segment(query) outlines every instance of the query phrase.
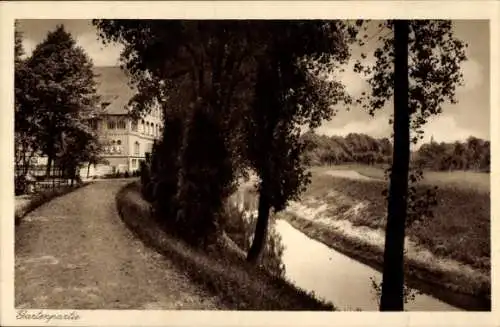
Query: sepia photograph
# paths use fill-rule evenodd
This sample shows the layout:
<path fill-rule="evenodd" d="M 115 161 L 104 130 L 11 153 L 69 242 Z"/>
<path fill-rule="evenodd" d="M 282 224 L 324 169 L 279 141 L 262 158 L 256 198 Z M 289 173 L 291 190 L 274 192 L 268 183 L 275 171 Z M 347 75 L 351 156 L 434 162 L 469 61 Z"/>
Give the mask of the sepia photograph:
<path fill-rule="evenodd" d="M 278 19 L 101 17 L 97 15 L 89 18 L 12 18 L 12 99 L 11 139 L 1 141 L 13 149 L 6 152 L 13 176 L 1 182 L 12 187 L 13 211 L 1 217 L 12 224 L 13 322 L 19 325 L 27 323 L 74 324 L 89 310 L 129 310 L 307 312 L 493 312 L 492 303 L 492 144 L 498 141 L 492 131 L 492 61 L 492 24 L 488 18 L 342 18 Z"/>

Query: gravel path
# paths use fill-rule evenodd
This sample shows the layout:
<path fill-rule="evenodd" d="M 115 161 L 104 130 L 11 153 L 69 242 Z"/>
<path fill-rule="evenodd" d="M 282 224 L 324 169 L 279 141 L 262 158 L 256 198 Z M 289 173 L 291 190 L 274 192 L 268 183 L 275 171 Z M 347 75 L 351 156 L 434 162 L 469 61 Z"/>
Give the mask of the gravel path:
<path fill-rule="evenodd" d="M 119 189 L 131 180 L 111 180 L 98 182 L 56 199 L 35 210 L 25 217 L 22 224 L 16 228 L 15 261 L 15 308 L 61 309 L 216 309 L 218 301 L 194 284 L 166 258 L 148 248 L 130 232 L 120 219 L 116 209 L 115 196 Z"/>

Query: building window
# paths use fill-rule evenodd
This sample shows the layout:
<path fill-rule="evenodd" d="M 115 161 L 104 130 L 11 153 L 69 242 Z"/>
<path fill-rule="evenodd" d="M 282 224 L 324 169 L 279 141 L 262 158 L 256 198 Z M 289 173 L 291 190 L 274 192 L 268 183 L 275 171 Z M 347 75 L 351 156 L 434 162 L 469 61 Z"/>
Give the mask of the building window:
<path fill-rule="evenodd" d="M 134 154 L 137 156 L 139 156 L 140 150 L 140 145 L 138 141 L 136 141 L 134 145 Z"/>
<path fill-rule="evenodd" d="M 132 127 L 131 125 L 132 131 L 137 132 L 138 130 L 138 124 L 137 120 L 133 120 L 135 121 L 132 121 Z"/>
<path fill-rule="evenodd" d="M 132 168 L 137 168 L 137 159 L 132 159 Z"/>
<path fill-rule="evenodd" d="M 117 145 L 121 145 L 121 140 L 117 140 L 116 144 L 117 142 Z"/>
<path fill-rule="evenodd" d="M 141 120 L 141 133 L 143 133 L 144 135 L 145 131 L 145 124 L 144 120 Z"/>
<path fill-rule="evenodd" d="M 108 129 L 115 129 L 115 127 L 116 125 L 114 120 L 108 120 L 107 125 Z"/>
<path fill-rule="evenodd" d="M 117 124 L 117 128 L 120 129 L 125 129 L 126 127 L 126 122 L 122 119 L 120 119 Z"/>

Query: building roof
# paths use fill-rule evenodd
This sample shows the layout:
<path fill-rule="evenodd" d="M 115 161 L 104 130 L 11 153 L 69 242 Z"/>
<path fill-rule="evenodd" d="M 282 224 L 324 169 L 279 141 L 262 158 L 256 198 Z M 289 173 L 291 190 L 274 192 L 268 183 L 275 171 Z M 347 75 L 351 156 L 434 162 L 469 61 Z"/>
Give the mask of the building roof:
<path fill-rule="evenodd" d="M 101 104 L 109 104 L 103 108 L 105 114 L 120 115 L 124 115 L 128 114 L 128 103 L 136 92 L 129 84 L 129 78 L 125 72 L 120 67 L 114 66 L 107 67 L 94 67 L 94 71 L 97 76 L 96 78 L 97 82 L 97 92 L 101 97 Z"/>

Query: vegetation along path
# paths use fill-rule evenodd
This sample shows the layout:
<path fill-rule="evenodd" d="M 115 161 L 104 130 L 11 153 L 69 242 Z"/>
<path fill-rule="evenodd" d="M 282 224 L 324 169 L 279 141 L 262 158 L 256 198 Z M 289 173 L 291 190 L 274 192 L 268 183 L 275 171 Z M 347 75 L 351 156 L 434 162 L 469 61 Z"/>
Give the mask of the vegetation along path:
<path fill-rule="evenodd" d="M 130 181 L 111 180 L 99 182 L 53 200 L 30 213 L 16 229 L 15 290 L 15 298 L 16 308 L 81 309 L 220 309 L 219 301 L 194 285 L 167 259 L 146 247 L 131 233 L 121 221 L 116 208 L 115 197 L 118 190 Z"/>

